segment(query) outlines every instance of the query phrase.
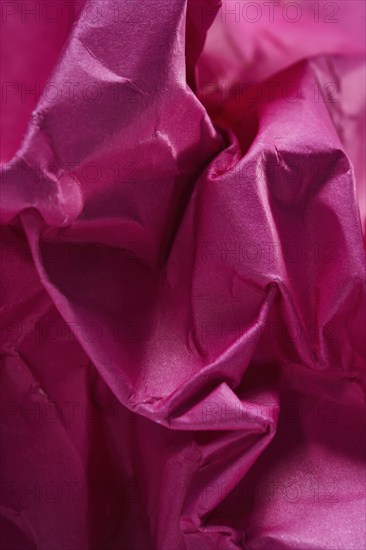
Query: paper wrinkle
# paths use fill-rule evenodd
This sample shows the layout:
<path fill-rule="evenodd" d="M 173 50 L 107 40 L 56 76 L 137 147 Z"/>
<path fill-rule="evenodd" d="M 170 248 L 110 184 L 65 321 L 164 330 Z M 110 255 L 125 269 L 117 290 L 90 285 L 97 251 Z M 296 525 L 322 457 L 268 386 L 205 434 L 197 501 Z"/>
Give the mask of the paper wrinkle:
<path fill-rule="evenodd" d="M 12 509 L 1 505 L 0 510 L 0 515 L 4 518 L 10 523 L 11 523 L 12 527 L 17 529 L 21 532 L 25 539 L 25 540 L 20 537 L 23 544 L 26 543 L 31 550 L 37 549 L 37 538 L 36 534 L 32 528 L 31 524 L 27 518 L 26 513 L 22 510 L 18 510 Z"/>

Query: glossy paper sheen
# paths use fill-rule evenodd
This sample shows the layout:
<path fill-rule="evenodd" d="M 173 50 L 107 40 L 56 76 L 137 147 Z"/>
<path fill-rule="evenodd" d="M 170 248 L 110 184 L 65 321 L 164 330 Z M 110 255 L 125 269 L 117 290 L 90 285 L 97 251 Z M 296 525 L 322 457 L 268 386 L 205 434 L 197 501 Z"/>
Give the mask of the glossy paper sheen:
<path fill-rule="evenodd" d="M 8 550 L 360 550 L 365 548 L 365 215 L 365 60 L 364 42 L 365 4 L 359 1 L 317 2 L 219 2 L 215 0 L 64 1 L 45 11 L 45 2 L 3 2 L 3 99 L 1 188 L 2 290 L 1 441 L 1 544 Z M 38 15 L 29 14 L 29 5 L 41 4 Z"/>

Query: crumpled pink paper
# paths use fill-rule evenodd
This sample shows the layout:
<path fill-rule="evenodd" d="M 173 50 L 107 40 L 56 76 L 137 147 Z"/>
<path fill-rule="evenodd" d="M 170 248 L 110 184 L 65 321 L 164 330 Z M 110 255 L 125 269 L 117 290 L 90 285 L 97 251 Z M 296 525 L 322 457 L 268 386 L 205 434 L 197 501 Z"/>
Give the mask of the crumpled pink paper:
<path fill-rule="evenodd" d="M 365 223 L 364 163 L 365 127 L 364 3 L 352 0 L 332 2 L 221 2 L 214 0 L 83 1 L 32 2 L 2 2 L 3 49 L 1 193 L 2 294 L 1 437 L 1 547 L 8 550 L 331 550 L 365 549 L 365 251 L 362 227 Z"/>

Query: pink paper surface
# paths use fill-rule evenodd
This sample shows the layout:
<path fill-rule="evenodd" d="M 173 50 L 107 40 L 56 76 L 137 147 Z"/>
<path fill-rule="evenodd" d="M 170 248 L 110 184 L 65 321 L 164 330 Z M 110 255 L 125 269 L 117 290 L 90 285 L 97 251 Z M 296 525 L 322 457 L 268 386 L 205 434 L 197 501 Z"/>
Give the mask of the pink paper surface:
<path fill-rule="evenodd" d="M 1 548 L 10 550 L 362 550 L 366 547 L 365 450 L 365 113 L 365 3 L 357 1 L 317 2 L 220 2 L 215 0 L 37 1 L 2 2 L 1 251 Z"/>

